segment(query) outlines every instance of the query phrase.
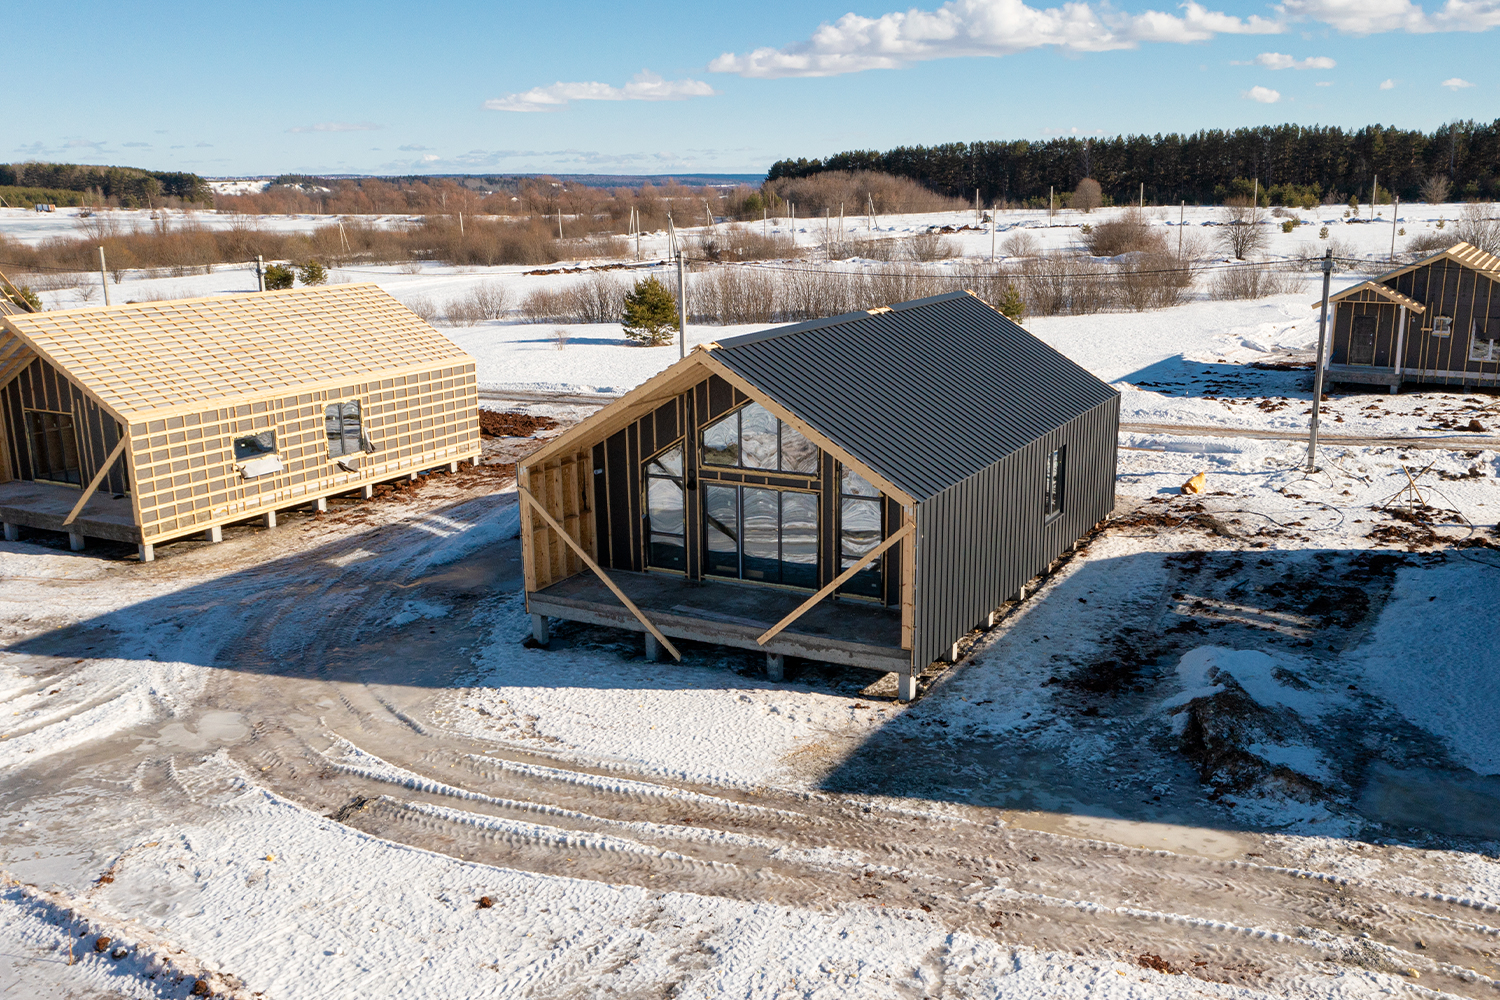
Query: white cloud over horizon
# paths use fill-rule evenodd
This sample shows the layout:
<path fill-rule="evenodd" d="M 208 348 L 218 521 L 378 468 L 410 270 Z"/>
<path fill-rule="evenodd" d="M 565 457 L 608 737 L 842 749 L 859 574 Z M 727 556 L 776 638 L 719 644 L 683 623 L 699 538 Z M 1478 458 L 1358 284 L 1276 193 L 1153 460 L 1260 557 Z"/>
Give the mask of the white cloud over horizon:
<path fill-rule="evenodd" d="M 689 79 L 670 81 L 644 69 L 621 88 L 598 82 L 561 82 L 484 101 L 484 107 L 490 110 L 516 112 L 543 112 L 559 110 L 573 101 L 593 100 L 600 101 L 674 101 L 716 95 L 716 91 L 706 82 Z"/>
<path fill-rule="evenodd" d="M 1500 3 L 1495 0 L 1448 0 L 1433 14 L 1410 0 L 1283 0 L 1280 8 L 1285 15 L 1295 20 L 1309 20 L 1325 23 L 1343 33 L 1358 36 L 1397 31 L 1416 33 L 1484 31 L 1500 25 Z"/>
<path fill-rule="evenodd" d="M 1299 61 L 1290 55 L 1265 51 L 1256 56 L 1254 60 L 1239 63 L 1235 65 L 1255 65 L 1274 70 L 1334 69 L 1337 64 L 1333 58 L 1324 56 L 1310 57 Z"/>
<path fill-rule="evenodd" d="M 1458 77 L 1454 77 L 1440 83 L 1442 86 L 1454 91 L 1461 89 L 1471 88 L 1476 86 L 1475 84 Z"/>
<path fill-rule="evenodd" d="M 1129 14 L 1072 0 L 1057 8 L 1028 7 L 1022 0 L 951 0 L 933 11 L 912 9 L 871 18 L 851 13 L 819 27 L 809 40 L 780 48 L 761 48 L 745 54 L 723 53 L 709 64 L 710 71 L 759 78 L 826 76 L 884 68 L 898 68 L 917 61 L 976 56 L 1002 56 L 1049 46 L 1072 52 L 1094 52 L 1133 48 L 1145 42 L 1184 43 L 1208 40 L 1218 34 L 1276 34 L 1282 30 L 1281 23 L 1254 15 L 1244 18 L 1209 10 L 1195 2 L 1181 4 L 1182 16 L 1157 11 Z"/>
<path fill-rule="evenodd" d="M 1280 92 L 1274 89 L 1257 85 L 1244 92 L 1243 97 L 1260 103 L 1269 104 L 1280 102 L 1282 96 Z"/>

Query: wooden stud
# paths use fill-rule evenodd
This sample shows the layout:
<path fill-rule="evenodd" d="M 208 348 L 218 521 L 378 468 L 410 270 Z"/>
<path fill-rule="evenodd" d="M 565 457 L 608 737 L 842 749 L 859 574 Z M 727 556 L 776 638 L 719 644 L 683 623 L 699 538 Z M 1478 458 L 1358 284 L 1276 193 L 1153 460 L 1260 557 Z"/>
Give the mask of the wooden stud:
<path fill-rule="evenodd" d="M 900 555 L 901 567 L 900 607 L 901 611 L 901 648 L 911 651 L 914 647 L 916 552 L 916 538 L 913 512 L 911 508 L 902 506 L 902 528 L 911 527 L 911 534 L 902 542 Z"/>

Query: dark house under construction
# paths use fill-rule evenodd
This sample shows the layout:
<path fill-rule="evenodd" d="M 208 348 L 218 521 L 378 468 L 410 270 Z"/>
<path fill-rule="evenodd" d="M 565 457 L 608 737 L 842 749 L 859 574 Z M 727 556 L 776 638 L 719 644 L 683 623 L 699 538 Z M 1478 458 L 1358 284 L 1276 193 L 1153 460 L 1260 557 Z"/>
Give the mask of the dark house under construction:
<path fill-rule="evenodd" d="M 785 655 L 897 673 L 901 699 L 914 697 L 917 677 L 932 660 L 955 655 L 955 643 L 1110 512 L 1114 499 L 1119 398 L 1114 390 L 969 293 L 956 293 L 761 332 L 704 346 L 535 452 L 519 467 L 526 597 L 539 642 L 547 642 L 549 618 L 644 631 L 649 659 L 680 638 L 766 651 L 770 676 L 780 678 Z"/>

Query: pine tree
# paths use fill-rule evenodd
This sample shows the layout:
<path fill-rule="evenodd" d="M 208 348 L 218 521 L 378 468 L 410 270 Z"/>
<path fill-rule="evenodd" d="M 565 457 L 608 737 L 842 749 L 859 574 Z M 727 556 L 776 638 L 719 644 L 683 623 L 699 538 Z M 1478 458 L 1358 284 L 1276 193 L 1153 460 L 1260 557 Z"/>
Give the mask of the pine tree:
<path fill-rule="evenodd" d="M 1012 284 L 1007 285 L 998 305 L 999 311 L 1008 318 L 1018 324 L 1024 323 L 1026 312 L 1025 303 L 1017 288 Z"/>
<path fill-rule="evenodd" d="M 267 291 L 289 289 L 293 287 L 295 279 L 295 275 L 291 267 L 278 264 L 271 264 L 266 267 L 264 274 L 264 286 Z"/>
<path fill-rule="evenodd" d="M 626 297 L 622 321 L 625 335 L 632 340 L 647 346 L 657 346 L 671 342 L 673 333 L 678 329 L 676 298 L 656 277 L 652 276 L 637 283 Z"/>
<path fill-rule="evenodd" d="M 327 280 L 327 271 L 317 260 L 310 260 L 298 270 L 298 276 L 304 285 L 311 286 L 325 284 Z"/>
<path fill-rule="evenodd" d="M 38 295 L 28 286 L 22 285 L 20 286 L 12 286 L 3 293 L 4 297 L 16 305 L 33 312 L 43 312 L 43 305 Z"/>

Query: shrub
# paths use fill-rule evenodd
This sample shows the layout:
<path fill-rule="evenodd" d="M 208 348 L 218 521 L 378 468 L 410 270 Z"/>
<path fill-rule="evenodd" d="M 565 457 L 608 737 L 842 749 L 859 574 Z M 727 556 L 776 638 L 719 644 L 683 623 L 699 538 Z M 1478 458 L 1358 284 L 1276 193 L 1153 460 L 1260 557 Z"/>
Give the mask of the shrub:
<path fill-rule="evenodd" d="M 912 235 L 905 240 L 905 250 L 913 260 L 924 262 L 951 258 L 958 255 L 959 249 L 955 243 L 931 231 Z"/>
<path fill-rule="evenodd" d="M 1500 252 L 1500 221 L 1490 215 L 1491 206 L 1477 203 L 1472 203 L 1465 206 L 1455 226 L 1454 236 L 1459 240 L 1466 242 L 1479 249 L 1492 254 Z"/>
<path fill-rule="evenodd" d="M 779 259 L 796 257 L 795 239 L 791 233 L 777 233 L 765 234 L 744 225 L 729 225 L 720 230 L 707 232 L 695 240 L 695 248 L 702 257 L 715 261 L 738 261 Z"/>
<path fill-rule="evenodd" d="M 1281 228 L 1283 233 L 1289 234 L 1293 232 L 1297 224 L 1295 220 L 1291 219 L 1288 219 L 1283 221 Z"/>
<path fill-rule="evenodd" d="M 1265 241 L 1265 230 L 1255 222 L 1256 213 L 1248 198 L 1229 199 L 1221 211 L 1219 225 L 1215 232 L 1215 239 L 1223 250 L 1242 260 L 1261 249 Z"/>
<path fill-rule="evenodd" d="M 1328 239 L 1330 234 L 1329 228 L 1325 225 L 1320 228 L 1318 235 L 1320 239 Z"/>
<path fill-rule="evenodd" d="M 1040 251 L 1040 243 L 1033 235 L 1024 230 L 1015 230 L 1006 237 L 1001 246 L 1003 253 L 1008 257 L 1029 257 L 1036 256 Z"/>
<path fill-rule="evenodd" d="M 595 274 L 569 289 L 570 312 L 577 322 L 588 323 L 600 323 L 617 322 L 625 309 L 626 287 L 616 279 L 603 274 Z"/>
<path fill-rule="evenodd" d="M 1070 202 L 1070 207 L 1086 213 L 1090 212 L 1102 205 L 1102 189 L 1098 182 L 1092 178 L 1083 178 L 1073 193 Z"/>
<path fill-rule="evenodd" d="M 571 320 L 569 297 L 565 291 L 558 289 L 540 288 L 528 293 L 522 301 L 520 307 L 521 315 L 529 322 L 535 323 L 550 322 L 567 322 Z"/>
<path fill-rule="evenodd" d="M 438 318 L 439 312 L 437 307 L 429 297 L 422 295 L 417 295 L 403 301 L 403 305 L 425 322 L 430 324 L 435 323 Z"/>
<path fill-rule="evenodd" d="M 1081 228 L 1082 242 L 1090 254 L 1097 257 L 1113 257 L 1128 253 L 1166 254 L 1166 241 L 1162 232 L 1149 224 L 1139 212 L 1132 210 L 1118 218 Z"/>
<path fill-rule="evenodd" d="M 298 276 L 304 285 L 313 286 L 326 284 L 328 279 L 326 269 L 316 260 L 310 260 L 298 270 Z"/>
<path fill-rule="evenodd" d="M 510 307 L 509 292 L 503 284 L 497 281 L 488 281 L 476 286 L 469 291 L 468 298 L 484 320 L 501 320 L 508 312 Z"/>
<path fill-rule="evenodd" d="M 472 295 L 467 295 L 456 299 L 450 300 L 443 310 L 444 318 L 449 325 L 473 326 L 485 318 L 483 312 L 474 301 Z"/>
<path fill-rule="evenodd" d="M 648 346 L 657 346 L 670 342 L 674 331 L 678 330 L 677 303 L 675 297 L 654 275 L 636 283 L 625 297 L 621 320 L 625 334 L 629 339 Z"/>
<path fill-rule="evenodd" d="M 291 267 L 279 264 L 271 264 L 266 266 L 264 273 L 264 286 L 267 291 L 289 289 L 293 287 L 295 280 L 295 274 Z"/>
<path fill-rule="evenodd" d="M 1301 283 L 1295 274 L 1284 270 L 1274 270 L 1268 267 L 1240 265 L 1224 268 L 1216 272 L 1210 282 L 1209 291 L 1210 298 L 1238 300 L 1258 298 L 1271 295 L 1292 293 L 1300 289 Z"/>
<path fill-rule="evenodd" d="M 1455 241 L 1453 237 L 1439 234 L 1435 232 L 1424 232 L 1412 237 L 1406 245 L 1405 250 L 1409 253 L 1419 255 L 1426 255 L 1448 249 Z"/>

